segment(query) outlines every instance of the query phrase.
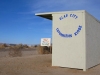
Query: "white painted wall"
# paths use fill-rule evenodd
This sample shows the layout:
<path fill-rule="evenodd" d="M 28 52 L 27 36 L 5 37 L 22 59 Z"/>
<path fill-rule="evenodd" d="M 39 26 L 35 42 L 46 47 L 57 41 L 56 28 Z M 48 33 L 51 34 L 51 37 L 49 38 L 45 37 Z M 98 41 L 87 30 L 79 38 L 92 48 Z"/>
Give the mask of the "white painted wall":
<path fill-rule="evenodd" d="M 98 21 L 92 16 L 86 12 L 85 17 L 86 15 L 86 67 L 87 69 L 96 65 L 100 63 L 100 22 Z"/>
<path fill-rule="evenodd" d="M 52 66 L 56 66 L 65 67 L 74 68 L 85 69 L 85 64 L 86 66 L 85 59 L 85 24 L 84 11 L 74 11 L 72 12 L 60 13 L 56 14 L 52 14 L 53 18 L 53 24 L 52 28 L 53 26 L 52 40 L 53 44 L 52 57 Z M 58 28 L 59 28 L 60 32 L 64 34 L 72 34 L 72 37 L 62 37 L 60 33 L 60 36 L 59 34 L 56 30 Z M 78 30 L 79 25 L 82 26 L 81 30 L 79 32 L 75 37 L 74 33 Z M 59 19 L 60 17 L 65 15 L 65 14 L 69 15 L 65 18 L 61 20 Z M 71 16 L 70 18 L 70 14 L 73 14 L 77 16 L 78 17 L 73 17 Z"/>

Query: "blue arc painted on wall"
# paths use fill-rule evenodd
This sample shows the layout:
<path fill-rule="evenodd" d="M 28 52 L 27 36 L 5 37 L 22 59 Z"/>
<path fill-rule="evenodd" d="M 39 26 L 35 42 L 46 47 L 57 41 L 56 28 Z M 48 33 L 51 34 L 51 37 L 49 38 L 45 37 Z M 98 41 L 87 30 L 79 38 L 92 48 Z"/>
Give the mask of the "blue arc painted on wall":
<path fill-rule="evenodd" d="M 59 29 L 58 27 L 56 30 L 59 34 L 60 36 L 65 37 L 72 37 L 72 34 L 63 34 Z"/>
<path fill-rule="evenodd" d="M 72 34 L 64 34 L 58 29 L 60 28 L 56 28 L 56 30 L 59 34 L 61 37 L 70 38 L 74 35 L 75 36 L 77 36 L 81 30 L 82 29 L 82 25 L 79 25 L 77 30 Z M 64 15 L 59 17 L 59 19 L 60 21 L 68 17 L 75 19 L 79 18 L 78 17 L 77 15 L 73 14 L 66 14 Z"/>
<path fill-rule="evenodd" d="M 56 30 L 59 34 L 59 35 L 63 37 L 70 38 L 73 36 L 72 34 L 64 34 L 58 29 L 60 28 L 56 28 Z M 75 33 L 74 31 L 74 36 L 77 36 L 81 30 L 82 28 L 81 24 L 80 26 L 79 24 L 77 31 Z"/>

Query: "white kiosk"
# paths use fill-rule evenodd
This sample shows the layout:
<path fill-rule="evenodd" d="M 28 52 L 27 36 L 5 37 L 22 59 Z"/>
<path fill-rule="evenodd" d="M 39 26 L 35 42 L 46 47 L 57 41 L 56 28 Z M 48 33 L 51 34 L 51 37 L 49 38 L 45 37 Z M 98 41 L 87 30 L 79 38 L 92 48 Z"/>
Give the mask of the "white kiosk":
<path fill-rule="evenodd" d="M 87 71 L 85 70 L 99 64 L 100 62 L 100 22 L 91 15 L 84 10 L 79 10 L 81 11 L 72 11 L 56 12 L 40 13 L 36 13 L 35 15 L 52 20 L 53 24 L 52 29 L 52 66 L 68 67 L 71 68 L 84 69 L 82 70 Z"/>

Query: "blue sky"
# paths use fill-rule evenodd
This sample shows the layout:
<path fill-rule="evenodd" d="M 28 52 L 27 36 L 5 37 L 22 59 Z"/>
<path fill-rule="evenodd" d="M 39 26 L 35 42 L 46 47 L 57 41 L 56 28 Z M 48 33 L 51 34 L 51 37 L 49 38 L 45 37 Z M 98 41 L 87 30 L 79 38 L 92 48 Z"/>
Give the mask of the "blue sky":
<path fill-rule="evenodd" d="M 30 44 L 28 45 L 35 44 L 39 44 L 41 38 L 51 38 L 52 36 L 52 21 L 35 16 L 35 13 L 47 12 L 60 11 L 78 10 L 85 10 L 87 11 L 99 20 L 100 20 L 100 0 L 0 0 L 0 43 L 13 43 L 20 44 L 18 43 L 26 44 Z"/>

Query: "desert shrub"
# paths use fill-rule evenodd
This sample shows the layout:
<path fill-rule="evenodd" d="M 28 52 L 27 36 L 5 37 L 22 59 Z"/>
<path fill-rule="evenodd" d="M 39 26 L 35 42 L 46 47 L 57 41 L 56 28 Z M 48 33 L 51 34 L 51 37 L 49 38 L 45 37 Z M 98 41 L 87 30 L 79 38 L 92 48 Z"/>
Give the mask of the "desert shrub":
<path fill-rule="evenodd" d="M 15 46 L 15 48 L 22 49 L 23 47 L 23 45 L 21 44 L 19 44 Z"/>
<path fill-rule="evenodd" d="M 7 46 L 7 44 L 3 43 L 5 44 L 1 44 L 0 47 L 0 49 L 6 48 Z"/>
<path fill-rule="evenodd" d="M 1 44 L 0 46 L 0 49 L 4 48 L 4 46 L 3 48 Z"/>
<path fill-rule="evenodd" d="M 52 49 L 50 50 L 51 45 L 50 47 L 44 46 L 39 46 L 38 49 L 38 53 L 41 54 L 51 54 L 52 53 Z"/>
<path fill-rule="evenodd" d="M 5 43 L 1 45 L 5 46 L 3 47 L 7 47 L 7 44 Z"/>
<path fill-rule="evenodd" d="M 43 47 L 44 53 L 45 54 L 51 54 L 50 49 L 50 47 L 45 46 Z"/>
<path fill-rule="evenodd" d="M 23 49 L 23 45 L 21 44 L 15 46 L 11 46 L 9 52 L 9 56 L 15 57 L 20 56 L 22 56 L 22 52 L 21 49 Z"/>
<path fill-rule="evenodd" d="M 35 49 L 37 46 L 38 45 L 34 45 Z"/>
<path fill-rule="evenodd" d="M 38 54 L 41 54 L 41 46 L 39 44 L 37 48 Z"/>
<path fill-rule="evenodd" d="M 30 47 L 26 44 L 22 46 L 24 47 L 22 48 L 28 48 Z"/>

